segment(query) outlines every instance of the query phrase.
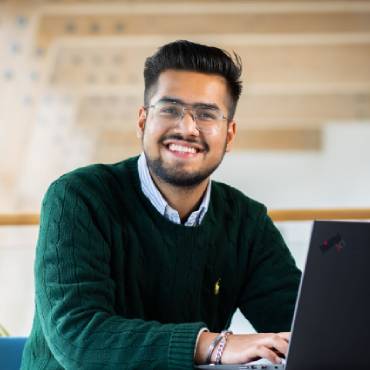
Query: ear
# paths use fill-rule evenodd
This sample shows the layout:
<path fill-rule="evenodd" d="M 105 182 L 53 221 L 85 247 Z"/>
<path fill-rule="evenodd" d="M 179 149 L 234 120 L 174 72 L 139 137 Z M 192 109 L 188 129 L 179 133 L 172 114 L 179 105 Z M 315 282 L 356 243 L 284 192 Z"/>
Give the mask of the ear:
<path fill-rule="evenodd" d="M 229 122 L 227 128 L 226 147 L 226 152 L 229 152 L 231 149 L 232 144 L 236 134 L 237 126 L 235 121 L 233 120 Z"/>
<path fill-rule="evenodd" d="M 139 110 L 139 114 L 136 131 L 138 139 L 142 139 L 145 127 L 147 115 L 147 113 L 144 107 L 142 105 Z"/>

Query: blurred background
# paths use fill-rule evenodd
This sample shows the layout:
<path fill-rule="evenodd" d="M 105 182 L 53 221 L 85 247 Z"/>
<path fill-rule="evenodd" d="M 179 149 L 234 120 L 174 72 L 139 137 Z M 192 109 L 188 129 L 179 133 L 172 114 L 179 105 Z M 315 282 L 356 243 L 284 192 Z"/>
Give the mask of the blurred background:
<path fill-rule="evenodd" d="M 138 109 L 143 101 L 143 61 L 162 44 L 178 39 L 185 39 L 217 46 L 236 52 L 242 57 L 244 89 L 237 112 L 238 132 L 234 148 L 214 175 L 215 179 L 234 185 L 250 196 L 266 204 L 269 209 L 336 208 L 370 208 L 370 1 L 276 0 L 263 1 L 191 0 L 178 1 L 162 0 L 123 0 L 119 1 L 77 0 L 36 0 L 32 1 L 0 0 L 0 214 L 38 213 L 42 197 L 51 181 L 74 168 L 96 162 L 116 162 L 140 152 L 140 144 L 134 133 Z M 38 226 L 0 225 L 0 322 L 13 335 L 28 335 L 31 326 L 33 313 L 33 261 Z M 303 268 L 312 222 L 284 222 L 278 224 L 299 266 Z M 232 325 L 236 332 L 254 330 L 238 314 Z"/>

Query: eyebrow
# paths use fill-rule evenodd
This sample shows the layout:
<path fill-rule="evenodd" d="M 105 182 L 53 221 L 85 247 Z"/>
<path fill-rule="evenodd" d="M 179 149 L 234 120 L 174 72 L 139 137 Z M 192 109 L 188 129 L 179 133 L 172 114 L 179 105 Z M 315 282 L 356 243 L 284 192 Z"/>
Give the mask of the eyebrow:
<path fill-rule="evenodd" d="M 202 108 L 216 110 L 221 110 L 217 104 L 201 102 L 197 102 L 193 104 L 189 104 L 184 101 L 180 99 L 169 96 L 165 96 L 160 99 L 156 102 L 170 102 L 183 105 L 185 106 L 189 106 L 197 108 Z"/>

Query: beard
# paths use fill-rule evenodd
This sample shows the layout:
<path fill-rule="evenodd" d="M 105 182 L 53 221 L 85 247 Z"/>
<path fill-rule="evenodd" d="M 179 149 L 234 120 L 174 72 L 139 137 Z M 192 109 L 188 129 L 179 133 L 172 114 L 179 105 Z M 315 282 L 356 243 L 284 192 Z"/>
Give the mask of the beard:
<path fill-rule="evenodd" d="M 222 154 L 217 162 L 202 170 L 191 172 L 182 169 L 181 166 L 172 166 L 166 165 L 161 157 L 155 158 L 150 158 L 145 149 L 144 152 L 149 170 L 156 176 L 163 181 L 175 187 L 190 188 L 197 186 L 210 176 L 218 167 L 222 161 L 226 151 L 226 139 Z M 209 152 L 209 147 L 207 143 L 194 140 L 185 139 L 180 135 L 172 135 L 170 136 L 163 137 L 159 140 L 159 144 L 168 139 L 177 139 L 186 141 L 189 143 L 195 143 L 202 144 L 205 152 Z"/>

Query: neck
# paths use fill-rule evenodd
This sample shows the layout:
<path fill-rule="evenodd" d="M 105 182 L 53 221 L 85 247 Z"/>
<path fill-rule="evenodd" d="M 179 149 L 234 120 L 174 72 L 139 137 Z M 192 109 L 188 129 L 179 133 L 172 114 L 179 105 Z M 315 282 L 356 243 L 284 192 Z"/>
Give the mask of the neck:
<path fill-rule="evenodd" d="M 172 185 L 165 182 L 156 176 L 150 171 L 151 176 L 154 182 L 158 189 L 171 207 L 176 210 L 179 214 L 181 221 L 186 220 L 190 213 L 194 211 L 198 207 L 207 188 L 209 182 L 209 178 L 206 179 L 199 184 L 191 187 L 181 187 Z"/>

